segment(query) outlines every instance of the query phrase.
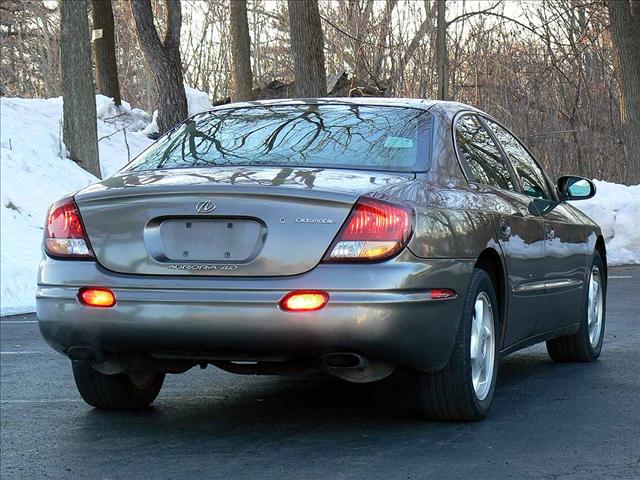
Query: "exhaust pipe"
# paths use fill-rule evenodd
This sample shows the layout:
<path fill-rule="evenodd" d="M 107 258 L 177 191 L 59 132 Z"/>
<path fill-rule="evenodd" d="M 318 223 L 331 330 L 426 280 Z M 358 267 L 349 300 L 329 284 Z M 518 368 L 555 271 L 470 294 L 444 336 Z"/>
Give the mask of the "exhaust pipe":
<path fill-rule="evenodd" d="M 395 369 L 395 365 L 376 360 L 372 360 L 359 354 L 348 352 L 334 352 L 326 354 L 322 357 L 322 363 L 325 369 L 329 374 L 347 381 L 357 383 L 365 383 L 372 382 L 383 379 L 392 373 Z"/>
<path fill-rule="evenodd" d="M 324 356 L 323 361 L 326 367 L 333 369 L 365 368 L 367 364 L 366 358 L 358 354 L 352 353 L 331 353 Z"/>
<path fill-rule="evenodd" d="M 84 346 L 73 346 L 67 349 L 66 354 L 71 360 L 89 362 L 102 361 L 103 356 L 93 348 Z"/>

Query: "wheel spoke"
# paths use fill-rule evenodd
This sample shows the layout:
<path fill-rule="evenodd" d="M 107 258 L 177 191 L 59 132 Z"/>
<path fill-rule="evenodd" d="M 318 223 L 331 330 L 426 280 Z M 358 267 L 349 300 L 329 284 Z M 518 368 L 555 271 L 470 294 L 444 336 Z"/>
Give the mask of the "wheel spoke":
<path fill-rule="evenodd" d="M 470 355 L 472 362 L 476 362 L 478 358 L 479 349 L 478 340 L 478 336 L 472 334 L 471 338 L 471 342 Z"/>
<path fill-rule="evenodd" d="M 477 300 L 474 307 L 475 309 L 475 315 L 474 317 L 476 325 L 482 325 L 484 321 L 484 314 L 483 301 L 481 300 Z"/>
<path fill-rule="evenodd" d="M 492 335 L 492 333 L 490 328 L 487 324 L 483 325 L 483 327 L 485 336 L 485 340 L 487 343 Z"/>
<path fill-rule="evenodd" d="M 486 361 L 482 360 L 481 360 L 479 368 L 479 372 L 478 376 L 481 384 L 485 382 L 486 380 Z"/>

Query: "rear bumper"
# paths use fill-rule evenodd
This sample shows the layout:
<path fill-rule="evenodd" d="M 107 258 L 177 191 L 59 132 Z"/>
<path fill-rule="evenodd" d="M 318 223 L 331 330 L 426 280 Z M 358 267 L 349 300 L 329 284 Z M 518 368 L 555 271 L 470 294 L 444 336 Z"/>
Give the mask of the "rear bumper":
<path fill-rule="evenodd" d="M 44 259 L 41 266 L 37 296 L 37 311 L 41 333 L 51 346 L 62 353 L 73 347 L 89 347 L 100 352 L 142 352 L 160 355 L 172 354 L 220 359 L 267 358 L 275 356 L 313 356 L 329 350 L 346 350 L 399 365 L 423 370 L 438 369 L 446 365 L 453 347 L 462 307 L 462 299 L 473 264 L 470 260 L 418 260 L 408 252 L 391 261 L 374 265 L 321 265 L 303 275 L 274 278 L 228 278 L 125 276 L 105 271 L 93 262 L 73 262 Z M 329 293 L 330 301 L 322 310 L 302 313 L 281 311 L 277 303 L 286 293 L 298 289 L 322 289 Z M 86 286 L 105 286 L 113 289 L 118 303 L 112 308 L 89 308 L 77 301 L 78 288 Z M 459 293 L 457 299 L 433 301 L 427 293 L 429 288 L 450 288 Z"/>

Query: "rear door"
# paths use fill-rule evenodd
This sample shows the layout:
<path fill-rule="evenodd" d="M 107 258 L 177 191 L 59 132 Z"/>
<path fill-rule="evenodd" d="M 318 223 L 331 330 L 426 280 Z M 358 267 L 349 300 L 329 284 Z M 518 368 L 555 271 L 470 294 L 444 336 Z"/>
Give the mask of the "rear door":
<path fill-rule="evenodd" d="M 487 120 L 518 174 L 524 193 L 533 199 L 544 225 L 545 239 L 545 270 L 544 275 L 547 298 L 541 308 L 544 312 L 537 327 L 538 332 L 550 331 L 579 321 L 581 311 L 574 306 L 583 304 L 584 286 L 586 281 L 588 261 L 587 254 L 587 244 L 584 232 L 577 226 L 580 221 L 572 207 L 563 202 L 557 201 L 544 172 L 524 146 L 508 131 L 494 122 Z"/>
<path fill-rule="evenodd" d="M 508 347 L 534 334 L 536 325 L 540 319 L 540 304 L 545 292 L 544 281 L 544 264 L 545 260 L 543 223 L 531 203 L 531 198 L 518 191 L 515 174 L 503 156 L 495 140 L 476 115 L 466 114 L 458 119 L 456 126 L 456 144 L 468 178 L 480 191 L 493 196 L 498 213 L 495 219 L 499 242 L 505 258 L 507 274 L 508 318 L 503 335 L 503 347 Z"/>

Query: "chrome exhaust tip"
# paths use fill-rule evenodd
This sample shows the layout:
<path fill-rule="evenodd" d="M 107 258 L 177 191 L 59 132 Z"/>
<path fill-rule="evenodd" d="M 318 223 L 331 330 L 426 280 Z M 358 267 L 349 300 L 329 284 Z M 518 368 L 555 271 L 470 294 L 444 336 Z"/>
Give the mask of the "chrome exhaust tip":
<path fill-rule="evenodd" d="M 326 372 L 333 376 L 337 377 L 350 382 L 359 383 L 367 383 L 380 380 L 390 375 L 395 369 L 395 365 L 377 360 L 373 360 L 359 354 L 348 352 L 332 352 L 322 356 L 322 363 Z"/>

